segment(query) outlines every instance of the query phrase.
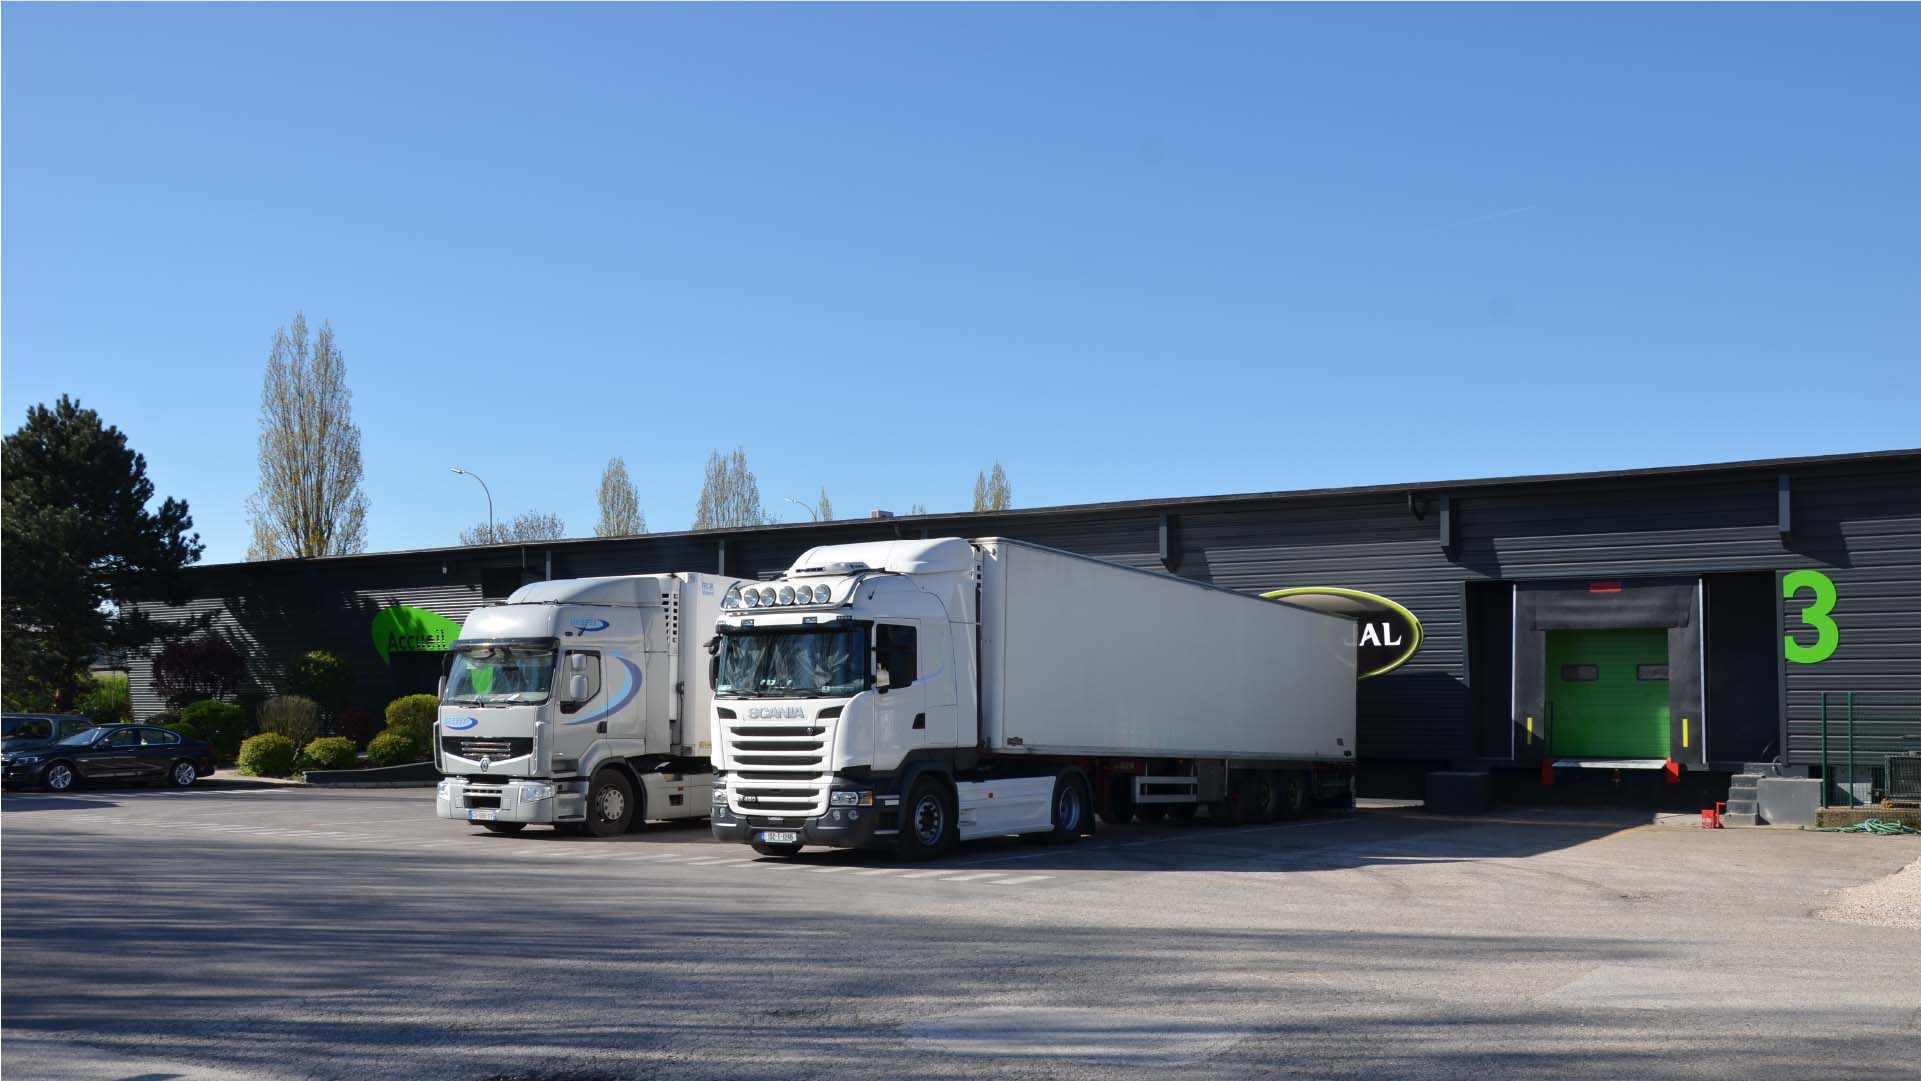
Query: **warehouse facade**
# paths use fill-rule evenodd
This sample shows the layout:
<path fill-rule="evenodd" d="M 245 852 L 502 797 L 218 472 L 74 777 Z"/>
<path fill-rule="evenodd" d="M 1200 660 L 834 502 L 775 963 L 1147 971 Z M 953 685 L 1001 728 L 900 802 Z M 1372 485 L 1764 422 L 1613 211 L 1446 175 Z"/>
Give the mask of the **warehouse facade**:
<path fill-rule="evenodd" d="M 468 612 L 539 579 L 680 570 L 771 578 L 814 545 L 921 536 L 1007 536 L 1255 594 L 1289 591 L 1289 601 L 1348 608 L 1393 664 L 1359 686 L 1359 756 L 1377 775 L 1440 768 L 1589 768 L 1732 772 L 1744 762 L 1775 760 L 1806 768 L 1838 755 L 1843 719 L 1863 771 L 1886 754 L 1921 750 L 1921 451 L 1907 450 L 1671 468 L 1141 501 L 987 513 L 861 519 L 812 524 L 207 566 L 193 569 L 193 601 L 155 616 L 204 615 L 249 658 L 252 694 L 272 693 L 301 652 L 327 648 L 350 660 L 360 707 L 376 710 L 398 694 L 434 690 L 447 644 Z M 160 711 L 144 658 L 130 672 L 137 716 Z"/>

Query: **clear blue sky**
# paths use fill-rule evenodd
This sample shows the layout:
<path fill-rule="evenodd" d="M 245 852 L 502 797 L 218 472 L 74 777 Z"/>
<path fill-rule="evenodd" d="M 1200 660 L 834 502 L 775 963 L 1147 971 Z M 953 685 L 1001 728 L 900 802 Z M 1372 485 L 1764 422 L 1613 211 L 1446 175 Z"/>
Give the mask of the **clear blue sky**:
<path fill-rule="evenodd" d="M 300 308 L 338 332 L 364 433 L 371 549 L 444 545 L 485 513 L 479 487 L 447 471 L 459 463 L 488 479 L 501 515 L 539 507 L 590 533 L 600 467 L 624 454 L 654 530 L 688 527 L 708 450 L 743 445 L 771 509 L 827 487 L 842 517 L 876 508 L 966 509 L 976 471 L 1000 458 L 1023 505 L 1693 462 L 1921 445 L 1921 7 L 882 7 L 8 6 L 4 9 L 4 417 L 10 431 L 30 404 L 70 391 L 129 433 L 163 492 L 188 499 L 212 562 L 244 557 L 262 364 L 273 332 Z"/>

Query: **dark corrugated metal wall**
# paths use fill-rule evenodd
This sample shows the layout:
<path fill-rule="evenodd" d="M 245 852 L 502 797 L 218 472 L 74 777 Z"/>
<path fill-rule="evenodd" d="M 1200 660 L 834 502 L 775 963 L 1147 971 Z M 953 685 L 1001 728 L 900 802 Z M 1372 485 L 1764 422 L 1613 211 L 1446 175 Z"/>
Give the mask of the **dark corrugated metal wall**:
<path fill-rule="evenodd" d="M 1834 656 L 1820 665 L 1787 665 L 1782 681 L 1792 720 L 1794 759 L 1806 762 L 1819 747 L 1813 723 L 1820 690 L 1904 691 L 1921 697 L 1921 454 L 1895 461 L 1811 465 L 1792 476 L 1793 531 L 1785 541 L 1779 529 L 1776 472 L 1750 469 L 1643 477 L 1461 486 L 1447 493 L 1452 542 L 1443 547 L 1441 492 L 1286 496 L 1169 504 L 1179 575 L 1251 593 L 1296 586 L 1345 586 L 1393 597 L 1421 618 L 1427 640 L 1410 665 L 1362 685 L 1360 748 L 1370 759 L 1475 760 L 1477 730 L 1500 731 L 1485 713 L 1506 708 L 1506 695 L 1487 687 L 1471 698 L 1467 690 L 1463 582 L 1674 576 L 1818 567 L 1837 583 L 1842 639 Z M 365 707 L 378 709 L 391 687 L 373 647 L 369 627 L 374 612 L 396 602 L 422 607 L 458 621 L 479 604 L 483 568 L 526 565 L 528 581 L 552 572 L 563 577 L 668 570 L 720 570 L 745 577 L 772 575 L 812 545 L 923 535 L 1006 536 L 1159 570 L 1163 507 L 1127 507 L 847 522 L 694 535 L 679 534 L 505 549 L 469 549 L 294 563 L 215 566 L 200 571 L 207 592 L 184 611 L 221 610 L 218 625 L 254 657 L 253 677 L 268 690 L 280 684 L 288 661 L 307 648 L 334 648 L 354 663 Z M 134 664 L 134 706 L 143 716 L 160 707 L 148 689 L 145 662 Z"/>

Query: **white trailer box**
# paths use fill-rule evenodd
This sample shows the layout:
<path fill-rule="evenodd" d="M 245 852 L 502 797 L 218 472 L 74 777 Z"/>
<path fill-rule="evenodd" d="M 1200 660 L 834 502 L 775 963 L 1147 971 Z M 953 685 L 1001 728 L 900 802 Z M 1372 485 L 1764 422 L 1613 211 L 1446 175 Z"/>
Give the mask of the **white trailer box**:
<path fill-rule="evenodd" d="M 1355 730 L 1357 626 L 1353 620 L 1015 541 L 989 537 L 974 542 L 981 555 L 982 744 L 996 754 L 1101 755 L 1352 761 Z"/>

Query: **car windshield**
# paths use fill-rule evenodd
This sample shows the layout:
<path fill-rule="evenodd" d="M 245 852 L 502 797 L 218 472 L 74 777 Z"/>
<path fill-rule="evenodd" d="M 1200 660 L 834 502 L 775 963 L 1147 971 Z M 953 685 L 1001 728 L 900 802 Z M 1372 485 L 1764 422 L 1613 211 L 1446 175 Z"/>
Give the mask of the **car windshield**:
<path fill-rule="evenodd" d="M 88 745 L 105 734 L 107 729 L 87 729 L 72 734 L 58 741 L 59 745 L 77 746 Z"/>
<path fill-rule="evenodd" d="M 549 696 L 556 652 L 550 647 L 514 645 L 460 647 L 455 652 L 442 702 L 447 704 L 480 705 L 522 704 L 544 702 Z"/>
<path fill-rule="evenodd" d="M 830 697 L 855 695 L 865 687 L 866 631 L 862 627 L 836 629 L 770 630 L 722 636 L 714 693 L 726 697 Z"/>

